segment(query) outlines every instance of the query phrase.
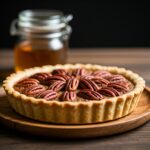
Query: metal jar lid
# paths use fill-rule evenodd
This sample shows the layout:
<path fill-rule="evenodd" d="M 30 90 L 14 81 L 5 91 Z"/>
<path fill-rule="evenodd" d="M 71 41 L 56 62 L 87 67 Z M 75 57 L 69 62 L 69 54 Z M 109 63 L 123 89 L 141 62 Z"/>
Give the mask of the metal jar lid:
<path fill-rule="evenodd" d="M 73 17 L 72 15 L 64 15 L 62 11 L 54 10 L 26 10 L 19 13 L 18 19 L 14 20 L 11 25 L 11 35 L 23 35 L 21 34 L 28 36 L 39 36 L 41 34 L 40 36 L 46 37 L 55 37 L 60 36 L 64 34 L 70 34 L 71 30 L 71 28 L 68 24 L 70 20 L 71 21 Z"/>

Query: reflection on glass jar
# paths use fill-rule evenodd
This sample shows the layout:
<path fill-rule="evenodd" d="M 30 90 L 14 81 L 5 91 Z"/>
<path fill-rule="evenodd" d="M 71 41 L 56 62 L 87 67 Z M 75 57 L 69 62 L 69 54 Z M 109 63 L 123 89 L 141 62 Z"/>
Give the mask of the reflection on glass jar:
<path fill-rule="evenodd" d="M 26 10 L 28 11 L 24 11 L 19 14 L 19 20 L 13 22 L 11 28 L 11 34 L 14 35 L 19 35 L 19 39 L 15 47 L 15 69 L 16 71 L 21 70 L 32 67 L 37 66 L 49 65 L 62 64 L 66 63 L 67 52 L 68 48 L 68 42 L 69 36 L 71 32 L 71 28 L 68 24 L 68 22 L 72 19 L 72 15 L 70 15 L 64 16 L 62 12 L 58 11 L 38 10 Z"/>

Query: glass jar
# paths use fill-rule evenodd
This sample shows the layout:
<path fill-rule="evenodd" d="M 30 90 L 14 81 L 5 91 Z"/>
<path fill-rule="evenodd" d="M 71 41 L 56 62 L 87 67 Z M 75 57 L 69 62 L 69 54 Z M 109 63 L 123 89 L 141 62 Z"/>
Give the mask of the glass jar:
<path fill-rule="evenodd" d="M 55 10 L 26 10 L 21 12 L 20 11 L 18 19 L 14 20 L 11 25 L 11 35 L 15 35 L 19 36 L 19 39 L 15 46 L 14 51 L 15 66 L 15 70 L 17 71 L 32 67 L 38 66 L 49 65 L 62 64 L 66 63 L 67 53 L 69 40 L 69 36 L 71 32 L 71 28 L 68 24 L 69 21 L 72 20 L 72 15 L 64 15 L 63 12 Z"/>

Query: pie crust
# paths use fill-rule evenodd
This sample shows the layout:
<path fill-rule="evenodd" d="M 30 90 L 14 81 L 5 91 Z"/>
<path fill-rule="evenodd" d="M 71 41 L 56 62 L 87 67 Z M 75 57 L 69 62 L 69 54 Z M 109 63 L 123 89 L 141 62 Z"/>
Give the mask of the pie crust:
<path fill-rule="evenodd" d="M 12 74 L 8 77 L 6 79 L 3 83 L 4 90 L 5 90 L 8 97 L 9 102 L 12 108 L 18 113 L 29 118 L 40 121 L 53 123 L 60 124 L 86 124 L 103 122 L 113 120 L 120 118 L 129 114 L 133 111 L 137 104 L 143 91 L 145 86 L 145 82 L 142 77 L 137 74 L 123 68 L 114 67 L 110 66 L 105 66 L 86 64 L 74 64 L 76 65 L 69 64 L 61 65 L 37 67 L 29 69 Z M 16 91 L 14 88 L 15 83 L 24 78 L 26 78 L 36 73 L 43 72 L 51 72 L 55 69 L 74 69 L 76 68 L 83 68 L 91 70 L 105 70 L 117 74 L 121 74 L 134 84 L 134 88 L 127 93 L 120 96 L 107 98 L 103 99 L 99 101 L 94 100 L 90 101 L 73 102 L 67 101 L 59 102 L 61 101 L 48 101 L 44 99 L 39 99 L 32 97 L 27 96 Z"/>

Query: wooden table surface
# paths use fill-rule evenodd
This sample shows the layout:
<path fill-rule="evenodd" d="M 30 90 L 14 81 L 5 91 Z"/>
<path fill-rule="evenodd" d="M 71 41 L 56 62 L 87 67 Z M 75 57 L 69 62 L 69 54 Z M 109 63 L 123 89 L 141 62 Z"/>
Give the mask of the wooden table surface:
<path fill-rule="evenodd" d="M 95 149 L 115 150 L 113 149 L 130 150 L 150 150 L 150 122 L 141 127 L 129 132 L 117 135 L 106 137 L 97 138 L 91 139 L 59 139 L 36 137 L 16 132 L 6 128 L 0 124 L 0 150 L 9 150 L 7 149 L 16 150 L 26 150 L 24 149 L 33 150 L 38 150 L 45 149 L 43 150 L 52 149 L 58 149 L 65 150 L 69 149 L 74 150 L 80 150 L 84 149 L 88 150 Z M 130 69 L 139 74 L 146 80 L 146 84 L 150 86 L 150 48 L 102 48 L 95 48 L 91 49 L 74 49 L 69 52 L 68 63 L 88 63 L 106 65 L 116 65 L 120 67 L 124 67 Z M 12 51 L 4 50 L 0 50 L 0 80 L 2 81 L 7 74 L 12 71 L 13 65 L 13 55 Z"/>

